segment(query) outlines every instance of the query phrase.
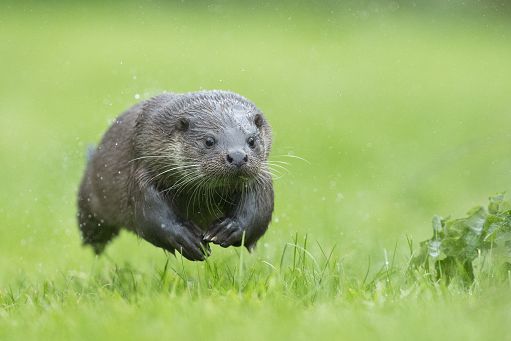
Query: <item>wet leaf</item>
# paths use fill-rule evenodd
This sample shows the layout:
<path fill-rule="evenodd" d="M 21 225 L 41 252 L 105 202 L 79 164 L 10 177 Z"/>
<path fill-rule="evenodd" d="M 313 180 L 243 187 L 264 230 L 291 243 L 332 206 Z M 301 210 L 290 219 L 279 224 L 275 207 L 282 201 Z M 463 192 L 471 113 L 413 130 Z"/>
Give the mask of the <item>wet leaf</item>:
<path fill-rule="evenodd" d="M 489 198 L 488 208 L 476 207 L 470 210 L 464 218 L 453 219 L 449 218 L 445 219 L 435 215 L 432 220 L 433 237 L 421 243 L 419 252 L 412 261 L 413 266 L 427 268 L 436 274 L 435 278 L 444 278 L 448 281 L 457 276 L 464 282 L 469 283 L 474 280 L 473 261 L 481 254 L 492 251 L 491 261 L 495 263 L 495 268 L 505 269 L 511 260 L 511 203 L 505 200 L 504 193 Z"/>

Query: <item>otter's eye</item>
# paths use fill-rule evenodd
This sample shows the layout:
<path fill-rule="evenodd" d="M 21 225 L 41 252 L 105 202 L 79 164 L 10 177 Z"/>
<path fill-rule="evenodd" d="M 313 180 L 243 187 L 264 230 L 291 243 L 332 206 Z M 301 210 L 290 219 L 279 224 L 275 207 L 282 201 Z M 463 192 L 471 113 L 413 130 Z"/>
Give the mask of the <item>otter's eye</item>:
<path fill-rule="evenodd" d="M 249 147 L 253 149 L 255 146 L 255 138 L 253 137 L 249 137 L 247 140 L 247 145 L 248 143 Z"/>
<path fill-rule="evenodd" d="M 207 137 L 205 141 L 205 143 L 206 147 L 210 148 L 210 147 L 214 146 L 215 142 L 216 142 L 214 138 L 212 137 Z"/>

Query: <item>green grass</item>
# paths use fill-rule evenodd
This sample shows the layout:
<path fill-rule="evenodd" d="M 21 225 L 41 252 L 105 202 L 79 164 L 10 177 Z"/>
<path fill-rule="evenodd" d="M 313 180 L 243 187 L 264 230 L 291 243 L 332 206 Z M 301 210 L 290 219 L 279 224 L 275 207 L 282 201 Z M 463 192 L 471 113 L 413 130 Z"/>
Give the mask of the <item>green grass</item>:
<path fill-rule="evenodd" d="M 250 10 L 219 5 L 207 8 L 94 4 L 91 8 L 78 5 L 4 7 L 0 13 L 0 244 L 0 339 L 108 339 L 169 338 L 256 339 L 309 338 L 362 339 L 506 339 L 510 320 L 510 280 L 477 272 L 474 284 L 466 288 L 461 282 L 437 283 L 425 271 L 407 272 L 411 256 L 407 237 L 417 242 L 431 237 L 431 219 L 433 214 L 463 216 L 468 208 L 485 202 L 489 195 L 511 189 L 511 25 L 507 17 L 382 10 L 356 11 L 282 7 Z M 192 263 L 170 256 L 125 232 L 98 259 L 81 247 L 75 219 L 75 195 L 84 166 L 86 145 L 98 141 L 112 118 L 138 100 L 165 90 L 192 91 L 201 88 L 231 89 L 252 99 L 268 116 L 275 134 L 273 159 L 290 161 L 289 174 L 276 181 L 276 209 L 273 223 L 255 253 L 215 247 L 208 263 Z M 289 152 L 307 159 L 309 163 L 282 157 Z"/>

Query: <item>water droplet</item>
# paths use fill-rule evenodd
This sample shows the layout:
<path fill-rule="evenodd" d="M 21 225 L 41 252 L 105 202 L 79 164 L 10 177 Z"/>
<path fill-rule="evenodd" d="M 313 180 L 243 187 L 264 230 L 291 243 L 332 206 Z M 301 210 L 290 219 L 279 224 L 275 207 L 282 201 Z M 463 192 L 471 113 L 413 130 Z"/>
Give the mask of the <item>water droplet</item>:
<path fill-rule="evenodd" d="M 337 193 L 336 196 L 336 202 L 340 202 L 340 201 L 344 200 L 344 195 L 341 193 Z"/>

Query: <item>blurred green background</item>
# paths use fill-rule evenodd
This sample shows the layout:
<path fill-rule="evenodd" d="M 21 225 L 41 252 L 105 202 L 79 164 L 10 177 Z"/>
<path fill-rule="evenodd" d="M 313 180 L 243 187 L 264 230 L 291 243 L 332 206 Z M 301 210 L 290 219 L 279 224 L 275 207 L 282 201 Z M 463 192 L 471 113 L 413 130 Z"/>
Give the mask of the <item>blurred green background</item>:
<path fill-rule="evenodd" d="M 146 274 L 164 265 L 166 257 L 160 250 L 124 232 L 108 249 L 107 259 L 95 259 L 90 251 L 81 247 L 75 219 L 75 196 L 85 163 L 86 146 L 99 140 L 113 118 L 130 105 L 163 91 L 187 92 L 202 89 L 230 89 L 251 99 L 264 111 L 272 125 L 275 139 L 272 159 L 290 162 L 289 173 L 276 181 L 276 209 L 273 222 L 255 254 L 247 257 L 276 264 L 284 244 L 307 234 L 310 243 L 332 248 L 352 275 L 363 277 L 370 257 L 377 263 L 396 247 L 399 260 L 407 255 L 406 235 L 417 241 L 430 237 L 432 214 L 462 216 L 468 208 L 486 201 L 487 196 L 511 189 L 511 19 L 509 6 L 498 1 L 464 2 L 325 2 L 243 3 L 229 2 L 166 3 L 151 2 L 60 2 L 1 3 L 0 19 L 0 293 L 14 292 L 29 283 L 73 275 L 87 277 L 92 268 L 126 264 Z M 440 319 L 411 314 L 419 306 L 403 304 L 389 309 L 395 320 L 377 320 L 389 312 L 372 312 L 361 306 L 347 306 L 342 299 L 336 309 L 319 305 L 295 317 L 296 307 L 283 297 L 240 304 L 234 296 L 214 295 L 201 301 L 178 297 L 168 305 L 148 299 L 138 306 L 120 302 L 90 303 L 90 317 L 66 311 L 65 304 L 51 314 L 43 307 L 0 310 L 0 336 L 54 335 L 62 325 L 62 337 L 78 337 L 72 331 L 75 325 L 81 336 L 137 337 L 132 321 L 155 327 L 147 335 L 157 336 L 169 322 L 169 334 L 225 336 L 215 325 L 227 310 L 238 324 L 263 335 L 286 336 L 294 324 L 327 323 L 325 330 L 335 334 L 336 316 L 350 322 L 343 335 L 359 337 L 398 336 L 388 327 L 402 325 L 443 328 Z M 508 306 L 495 297 L 484 308 L 497 314 L 499 327 L 487 324 L 460 331 L 452 337 L 485 335 L 485 327 L 499 333 L 511 319 Z M 455 324 L 472 325 L 489 317 L 482 313 L 466 319 L 463 296 L 449 313 Z M 292 314 L 280 330 L 249 323 Z M 212 262 L 238 257 L 233 249 L 213 248 Z M 195 328 L 182 314 L 205 316 L 205 330 Z M 96 331 L 95 319 L 110 322 L 110 334 Z M 285 158 L 285 154 L 299 155 L 309 162 Z M 247 335 L 241 327 L 226 335 Z M 75 315 L 75 320 L 60 324 L 64 317 Z M 442 308 L 429 306 L 431 314 Z M 29 306 L 30 297 L 20 301 Z"/>

